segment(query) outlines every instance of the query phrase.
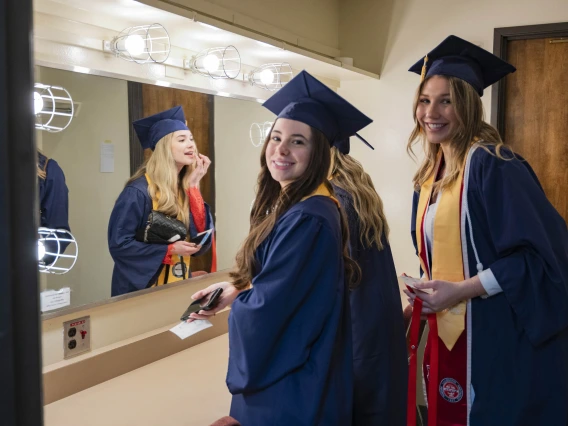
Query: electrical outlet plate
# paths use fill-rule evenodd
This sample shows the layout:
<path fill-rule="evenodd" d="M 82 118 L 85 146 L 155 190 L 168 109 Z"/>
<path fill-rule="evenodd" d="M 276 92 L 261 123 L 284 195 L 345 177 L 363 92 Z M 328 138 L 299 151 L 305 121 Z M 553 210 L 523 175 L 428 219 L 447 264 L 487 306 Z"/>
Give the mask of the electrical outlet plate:
<path fill-rule="evenodd" d="M 69 321 L 63 323 L 63 327 L 64 337 L 63 341 L 64 347 L 64 360 L 84 353 L 90 351 L 91 347 L 90 343 L 91 341 L 90 316 L 87 316 Z"/>

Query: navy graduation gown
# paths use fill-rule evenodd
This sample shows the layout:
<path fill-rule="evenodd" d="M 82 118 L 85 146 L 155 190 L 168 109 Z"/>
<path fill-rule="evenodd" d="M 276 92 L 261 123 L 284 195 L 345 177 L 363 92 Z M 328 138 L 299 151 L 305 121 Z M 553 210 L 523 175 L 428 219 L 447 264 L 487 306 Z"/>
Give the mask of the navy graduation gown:
<path fill-rule="evenodd" d="M 519 159 L 508 161 L 501 160 L 478 147 L 472 155 L 467 194 L 474 242 L 484 269 L 490 268 L 503 291 L 490 297 L 472 299 L 469 305 L 468 327 L 471 338 L 469 345 L 472 398 L 470 416 L 470 426 L 530 426 L 539 425 L 566 426 L 568 422 L 568 231 L 565 222 L 548 200 L 529 164 Z M 477 270 L 470 232 L 466 231 L 469 274 L 474 276 Z"/>
<path fill-rule="evenodd" d="M 168 244 L 149 244 L 137 241 L 135 237 L 136 231 L 145 226 L 149 215 L 152 210 L 152 200 L 148 193 L 148 184 L 146 178 L 143 176 L 126 186 L 117 199 L 109 220 L 108 235 L 109 250 L 114 262 L 112 281 L 112 297 L 146 288 L 155 282 L 158 276 L 168 249 Z M 206 216 L 206 229 L 213 228 L 213 221 L 209 207 L 205 202 Z M 192 238 L 198 234 L 190 214 L 190 224 L 189 233 Z M 208 243 L 192 256 L 198 256 L 206 252 L 211 247 L 211 238 Z"/>
<path fill-rule="evenodd" d="M 390 246 L 383 235 L 382 241 L 384 248 L 380 252 L 376 246 L 365 248 L 359 237 L 359 218 L 353 204 L 352 196 L 345 190 L 334 185 L 335 193 L 347 217 L 349 225 L 351 256 L 361 268 L 362 278 L 360 285 L 350 292 L 350 300 L 353 338 L 354 378 L 353 426 L 373 426 L 378 425 L 401 426 L 406 424 L 407 371 L 407 354 L 401 300 L 396 271 Z"/>
<path fill-rule="evenodd" d="M 61 168 L 55 160 L 49 159 L 44 155 L 38 152 L 38 167 L 46 172 L 46 179 L 38 178 L 40 213 L 40 226 L 52 229 L 63 229 L 70 231 L 68 215 L 69 206 L 68 197 L 68 189 L 66 185 L 64 173 Z M 46 241 L 45 244 L 47 252 L 55 252 L 58 250 L 56 241 Z M 47 264 L 52 263 L 56 258 L 46 255 L 42 260 Z M 60 242 L 60 251 L 64 252 L 69 243 L 67 242 Z M 63 238 L 69 238 L 69 235 L 62 233 L 58 233 L 58 237 Z"/>
<path fill-rule="evenodd" d="M 242 292 L 233 303 L 229 319 L 229 337 L 230 347 L 227 385 L 233 395 L 231 415 L 244 426 L 293 425 L 349 426 L 351 422 L 352 404 L 352 349 L 347 286 L 345 282 L 338 206 L 328 197 L 314 196 L 291 207 L 277 222 L 272 232 L 257 250 L 258 271 L 254 277 L 252 289 Z"/>

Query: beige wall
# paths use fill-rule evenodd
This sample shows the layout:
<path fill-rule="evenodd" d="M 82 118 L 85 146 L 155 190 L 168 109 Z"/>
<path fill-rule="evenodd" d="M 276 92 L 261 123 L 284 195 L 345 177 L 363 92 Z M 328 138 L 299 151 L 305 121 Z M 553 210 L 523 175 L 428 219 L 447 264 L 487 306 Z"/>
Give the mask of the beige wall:
<path fill-rule="evenodd" d="M 391 23 L 391 14 L 393 6 L 395 0 L 340 0 L 339 5 L 340 18 L 339 23 L 339 45 L 342 57 L 352 57 L 354 66 L 380 75 L 385 48 L 385 43 Z"/>
<path fill-rule="evenodd" d="M 255 193 L 256 180 L 260 166 L 259 162 L 261 147 L 253 147 L 249 137 L 249 130 L 252 123 L 261 123 L 274 120 L 274 115 L 264 108 L 259 103 L 220 97 L 215 97 L 215 150 L 216 214 L 218 261 L 218 269 L 222 270 L 233 266 L 235 254 L 248 233 L 250 209 Z"/>
<path fill-rule="evenodd" d="M 190 9 L 206 16 L 210 16 L 235 25 L 261 34 L 329 56 L 339 56 L 339 36 L 338 32 L 339 18 L 339 0 L 289 0 L 284 2 L 273 0 L 174 0 L 169 2 Z M 153 1 L 144 0 L 142 1 L 160 7 Z"/>
<path fill-rule="evenodd" d="M 130 174 L 129 163 L 129 139 L 127 89 L 126 81 L 41 67 L 41 83 L 59 85 L 67 89 L 76 103 L 82 103 L 79 112 L 67 129 L 59 133 L 41 132 L 43 151 L 47 156 L 55 159 L 64 171 L 69 192 L 69 218 L 71 230 L 79 245 L 79 258 L 73 269 L 65 275 L 47 275 L 47 288 L 72 287 L 71 304 L 75 306 L 108 298 L 110 293 L 113 262 L 108 250 L 107 239 L 108 222 L 114 203 Z M 110 139 L 114 143 L 115 165 L 114 173 L 100 173 L 100 143 Z"/>
<path fill-rule="evenodd" d="M 406 142 L 413 125 L 411 107 L 419 77 L 406 70 L 447 36 L 453 34 L 477 43 L 491 52 L 493 47 L 493 29 L 499 27 L 529 25 L 568 21 L 568 2 L 564 0 L 521 1 L 513 0 L 481 0 L 474 3 L 462 1 L 436 0 L 425 2 L 421 0 L 397 0 L 388 18 L 390 25 L 386 36 L 378 31 L 375 37 L 367 38 L 367 46 L 385 46 L 380 82 L 342 82 L 339 93 L 373 118 L 375 122 L 361 133 L 377 148 L 374 152 L 354 141 L 352 154 L 363 162 L 384 201 L 387 216 L 391 230 L 391 242 L 398 271 L 416 275 L 418 267 L 409 233 L 412 188 L 410 183 L 417 166 L 408 157 L 405 150 Z M 487 120 L 490 112 L 490 89 L 483 96 Z M 355 21 L 350 30 L 359 31 Z M 369 49 L 370 56 L 376 54 Z"/>

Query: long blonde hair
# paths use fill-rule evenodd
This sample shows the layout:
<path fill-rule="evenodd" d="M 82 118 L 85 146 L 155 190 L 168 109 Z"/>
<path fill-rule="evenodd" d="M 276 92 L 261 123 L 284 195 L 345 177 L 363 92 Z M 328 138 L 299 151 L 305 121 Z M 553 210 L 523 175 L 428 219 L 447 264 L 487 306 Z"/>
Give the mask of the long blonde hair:
<path fill-rule="evenodd" d="M 272 178 L 266 160 L 266 151 L 271 137 L 272 129 L 268 134 L 262 149 L 260 157 L 261 169 L 257 181 L 257 192 L 250 218 L 250 232 L 236 255 L 236 268 L 230 275 L 233 280 L 234 287 L 240 290 L 247 288 L 258 271 L 259 266 L 255 254 L 256 250 L 268 236 L 281 216 L 295 204 L 311 194 L 323 183 L 332 195 L 333 189 L 327 178 L 330 167 L 330 151 L 328 139 L 318 130 L 311 128 L 311 135 L 310 139 L 313 143 L 313 150 L 307 168 L 300 177 L 282 189 L 279 183 Z M 353 288 L 359 283 L 361 275 L 360 269 L 357 263 L 349 257 L 348 242 L 348 223 L 342 212 L 340 216 L 342 239 L 342 251 L 344 262 L 346 284 Z"/>
<path fill-rule="evenodd" d="M 178 174 L 176 165 L 172 153 L 171 146 L 174 140 L 174 133 L 170 133 L 159 140 L 152 154 L 128 181 L 127 185 L 139 178 L 147 173 L 151 181 L 148 187 L 148 192 L 152 200 L 157 200 L 157 210 L 171 217 L 176 218 L 189 227 L 189 217 L 188 200 L 186 192 L 189 188 L 189 175 L 195 166 L 184 166 Z M 195 150 L 196 158 L 198 157 L 197 148 Z"/>
<path fill-rule="evenodd" d="M 382 235 L 388 240 L 389 229 L 383 207 L 383 202 L 375 189 L 372 181 L 359 162 L 349 155 L 343 154 L 333 146 L 332 151 L 332 163 L 330 176 L 332 179 L 332 183 L 345 190 L 353 197 L 353 205 L 357 214 L 360 219 L 359 234 L 359 239 L 364 246 L 369 249 L 374 243 L 379 250 L 383 250 Z"/>
<path fill-rule="evenodd" d="M 459 124 L 450 137 L 453 155 L 451 159 L 445 158 L 446 170 L 445 176 L 434 184 L 434 193 L 451 187 L 457 180 L 466 155 L 473 143 L 478 142 L 486 151 L 493 153 L 487 148 L 493 146 L 497 157 L 504 160 L 511 159 L 502 156 L 501 150 L 505 145 L 496 129 L 484 121 L 484 110 L 480 96 L 470 84 L 456 77 L 439 76 L 448 80 L 450 88 L 450 98 Z M 425 133 L 416 117 L 416 111 L 424 85 L 431 77 L 424 80 L 419 86 L 415 96 L 413 107 L 413 114 L 415 126 L 408 140 L 407 151 L 411 156 L 415 156 L 412 148 L 414 144 L 421 142 L 425 153 L 425 157 L 413 179 L 415 190 L 419 191 L 421 187 L 434 171 L 438 154 L 441 148 L 440 144 L 429 143 Z"/>

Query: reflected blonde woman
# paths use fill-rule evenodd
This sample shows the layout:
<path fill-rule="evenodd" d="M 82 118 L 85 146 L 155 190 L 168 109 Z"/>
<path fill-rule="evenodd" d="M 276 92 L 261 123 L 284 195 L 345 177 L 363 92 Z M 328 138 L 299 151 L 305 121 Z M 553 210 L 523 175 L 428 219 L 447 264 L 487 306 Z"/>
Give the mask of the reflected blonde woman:
<path fill-rule="evenodd" d="M 190 257 L 201 255 L 209 249 L 210 243 L 202 247 L 188 241 L 178 241 L 167 244 L 149 244 L 136 240 L 136 233 L 145 226 L 148 216 L 154 210 L 181 221 L 188 230 L 188 239 L 193 238 L 200 232 L 213 228 L 213 222 L 208 205 L 203 201 L 199 189 L 199 182 L 206 173 L 211 161 L 207 157 L 198 153 L 192 133 L 187 127 L 181 106 L 134 122 L 134 128 L 143 147 L 151 149 L 153 153 L 128 182 L 117 200 L 110 218 L 108 234 L 109 249 L 115 263 L 112 281 L 112 296 L 191 278 Z"/>

